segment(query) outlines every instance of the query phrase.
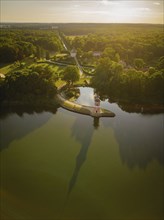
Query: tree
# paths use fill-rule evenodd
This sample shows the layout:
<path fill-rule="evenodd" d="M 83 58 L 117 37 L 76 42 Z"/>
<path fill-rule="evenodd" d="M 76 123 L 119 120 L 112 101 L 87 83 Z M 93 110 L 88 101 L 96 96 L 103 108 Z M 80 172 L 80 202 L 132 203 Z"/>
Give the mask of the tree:
<path fill-rule="evenodd" d="M 112 60 L 116 59 L 115 58 L 116 51 L 113 49 L 115 48 L 113 48 L 109 46 L 108 48 L 107 46 L 103 52 L 103 57 L 107 57 L 111 59 Z"/>
<path fill-rule="evenodd" d="M 160 57 L 156 65 L 159 70 L 164 69 L 164 56 Z"/>
<path fill-rule="evenodd" d="M 114 61 L 112 61 L 108 58 L 102 58 L 98 60 L 100 61 L 99 62 L 96 68 L 94 77 L 92 78 L 92 82 L 95 87 L 100 89 L 103 90 L 107 90 L 108 88 L 115 87 L 118 83 L 120 76 L 123 70 L 123 69 L 122 65 Z"/>
<path fill-rule="evenodd" d="M 149 67 L 149 70 L 148 71 L 150 75 L 151 75 L 156 72 L 156 69 L 153 67 Z"/>
<path fill-rule="evenodd" d="M 139 58 L 135 58 L 134 61 L 134 66 L 138 69 L 142 69 L 144 67 L 145 63 L 143 59 Z"/>
<path fill-rule="evenodd" d="M 41 50 L 39 46 L 37 46 L 36 51 L 36 56 L 39 60 L 41 57 Z"/>
<path fill-rule="evenodd" d="M 71 65 L 67 66 L 64 72 L 63 80 L 69 83 L 73 83 L 72 84 L 75 82 L 79 80 L 80 76 L 79 72 L 77 68 L 78 67 L 73 66 L 69 66 Z"/>
<path fill-rule="evenodd" d="M 33 96 L 37 96 L 49 98 L 52 98 L 56 92 L 56 88 L 54 84 L 55 80 L 52 69 L 47 65 L 36 65 L 32 65 L 31 68 L 20 70 L 7 74 L 4 81 L 4 85 L 5 89 L 6 97 L 10 99 L 14 98 L 18 99 Z"/>
<path fill-rule="evenodd" d="M 1 62 L 7 63 L 8 62 L 12 62 L 17 60 L 17 51 L 15 47 L 13 46 L 15 45 L 3 45 L 1 46 L 0 44 L 0 58 Z"/>
<path fill-rule="evenodd" d="M 46 60 L 49 60 L 50 58 L 50 56 L 49 51 L 46 51 Z"/>

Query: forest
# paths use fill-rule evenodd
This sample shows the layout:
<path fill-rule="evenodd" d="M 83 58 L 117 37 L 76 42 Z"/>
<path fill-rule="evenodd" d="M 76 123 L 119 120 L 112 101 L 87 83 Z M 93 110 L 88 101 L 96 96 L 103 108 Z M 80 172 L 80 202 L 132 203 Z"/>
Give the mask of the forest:
<path fill-rule="evenodd" d="M 55 83 L 57 76 L 56 72 L 51 66 L 47 64 L 37 63 L 41 58 L 49 59 L 51 55 L 57 52 L 62 51 L 63 47 L 58 37 L 58 33 L 54 31 L 46 30 L 33 30 L 11 29 L 1 29 L 0 46 L 0 71 L 2 76 L 0 79 L 0 100 L 9 103 L 19 104 L 28 105 L 40 106 L 47 105 L 55 105 L 52 98 L 56 92 L 56 88 Z M 9 67 L 6 74 L 6 72 L 3 76 L 3 69 L 7 69 Z"/>
<path fill-rule="evenodd" d="M 64 48 L 60 38 L 62 37 L 69 50 L 76 49 L 78 60 L 85 74 L 83 77 L 90 81 L 90 84 L 101 94 L 109 96 L 116 100 L 124 100 L 137 103 L 163 103 L 164 89 L 164 58 L 163 54 L 164 48 L 164 39 L 162 25 L 137 25 L 106 24 L 102 25 L 98 24 L 58 24 L 58 28 L 53 30 L 48 26 L 42 29 L 41 26 L 33 28 L 19 28 L 1 29 L 0 44 L 0 72 L 5 65 L 12 64 L 13 66 L 18 64 L 19 68 L 13 68 L 5 74 L 5 78 L 1 77 L 0 81 L 1 99 L 8 99 L 12 96 L 18 98 L 19 94 L 29 96 L 33 95 L 38 96 L 52 97 L 56 90 L 55 82 L 60 79 L 71 81 L 70 76 L 66 71 L 71 69 L 68 65 L 76 65 L 68 51 Z M 38 62 L 49 60 L 59 63 L 53 64 L 58 66 L 63 63 L 65 66 L 58 68 L 54 71 L 51 64 L 37 68 Z M 27 59 L 31 59 L 29 67 L 23 62 Z"/>
<path fill-rule="evenodd" d="M 101 93 L 111 95 L 117 98 L 142 102 L 163 102 L 164 88 L 164 58 L 163 54 L 164 48 L 164 38 L 162 29 L 160 26 L 132 25 L 126 26 L 116 25 L 115 28 L 111 25 L 102 33 L 106 26 L 98 29 L 97 34 L 94 28 L 94 33 L 89 33 L 88 35 L 66 36 L 66 38 L 71 48 L 76 48 L 79 59 L 82 65 L 86 65 L 95 66 L 95 71 L 91 80 L 92 86 L 96 88 Z"/>
<path fill-rule="evenodd" d="M 47 30 L 29 30 L 13 29 L 9 30 L 3 29 L 1 30 L 0 43 L 0 59 L 1 63 L 7 63 L 16 61 L 32 55 L 36 57 L 36 58 L 40 58 L 44 56 L 48 57 L 50 52 L 54 53 L 62 50 L 62 45 L 60 41 L 56 32 L 55 31 Z"/>

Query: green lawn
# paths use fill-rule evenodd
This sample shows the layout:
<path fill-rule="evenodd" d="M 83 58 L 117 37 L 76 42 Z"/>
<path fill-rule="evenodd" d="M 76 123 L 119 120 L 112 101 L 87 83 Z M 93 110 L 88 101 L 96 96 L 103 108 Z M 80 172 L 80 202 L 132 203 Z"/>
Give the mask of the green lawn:
<path fill-rule="evenodd" d="M 33 64 L 37 65 L 37 63 L 31 58 L 26 58 L 21 61 L 16 62 L 7 64 L 1 64 L 0 67 L 0 73 L 4 74 L 4 75 L 10 72 L 10 71 L 21 70 L 25 68 L 26 67 L 28 67 Z M 65 67 L 63 67 L 52 64 L 45 63 L 45 65 L 49 65 L 53 68 L 54 72 L 58 73 L 59 77 L 60 75 L 60 74 Z M 75 83 L 73 84 L 76 85 L 85 85 L 85 80 L 90 81 L 90 80 L 85 74 Z M 59 87 L 65 84 L 66 82 L 60 79 L 54 84 L 58 87 Z M 41 60 L 41 63 L 44 63 L 44 61 L 42 62 Z"/>
<path fill-rule="evenodd" d="M 0 73 L 5 74 L 9 73 L 11 71 L 23 69 L 25 67 L 27 67 L 33 63 L 34 63 L 33 59 L 29 57 L 27 58 L 26 58 L 20 61 L 12 62 L 14 63 L 2 64 L 0 66 Z"/>
<path fill-rule="evenodd" d="M 56 81 L 55 85 L 58 87 L 56 88 L 58 88 L 66 84 L 66 82 L 60 79 L 61 80 Z"/>
<path fill-rule="evenodd" d="M 14 69 L 13 66 L 13 64 L 9 63 L 11 64 L 2 64 L 0 67 L 0 73 L 5 74 L 6 74 L 10 71 Z"/>

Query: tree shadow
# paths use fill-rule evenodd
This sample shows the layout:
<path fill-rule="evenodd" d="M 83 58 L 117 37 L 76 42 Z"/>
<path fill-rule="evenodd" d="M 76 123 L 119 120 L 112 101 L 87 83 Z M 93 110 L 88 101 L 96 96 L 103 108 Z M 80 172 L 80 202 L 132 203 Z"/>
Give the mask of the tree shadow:
<path fill-rule="evenodd" d="M 42 126 L 57 112 L 57 108 L 53 108 L 53 112 L 48 112 L 43 109 L 39 108 L 38 109 L 30 108 L 26 108 L 26 110 L 23 108 L 12 108 L 7 110 L 6 109 L 3 113 L 1 110 L 0 117 L 0 151 L 1 151 L 8 147 L 12 141 L 19 139 Z"/>
<path fill-rule="evenodd" d="M 144 170 L 150 162 L 154 160 L 158 161 L 160 165 L 164 165 L 164 138 L 163 133 L 164 129 L 163 124 L 163 116 L 159 114 L 160 115 L 146 115 L 136 114 L 130 115 L 126 113 L 118 112 L 117 117 L 115 117 L 114 121 L 109 121 L 102 119 L 102 122 L 105 127 L 113 127 L 115 137 L 118 143 L 120 156 L 122 163 L 124 163 L 131 169 L 136 166 Z"/>
<path fill-rule="evenodd" d="M 99 118 L 95 118 L 93 119 L 90 117 L 83 116 L 79 115 L 76 120 L 72 128 L 72 135 L 77 141 L 81 143 L 81 147 L 79 152 L 76 158 L 76 162 L 74 170 L 68 186 L 67 196 L 69 196 L 75 185 L 81 168 L 84 164 L 87 158 L 87 154 L 92 138 L 94 132 L 94 128 L 97 129 L 99 125 Z M 94 122 L 91 121 L 94 120 Z"/>
<path fill-rule="evenodd" d="M 157 118 L 150 118 L 150 120 L 145 120 L 143 117 L 142 121 L 136 121 L 138 120 L 133 121 L 129 121 L 129 123 L 119 123 L 115 131 L 115 135 L 118 141 L 119 145 L 119 149 L 120 155 L 122 162 L 127 164 L 129 168 L 133 168 L 137 165 L 139 167 L 143 169 L 147 167 L 147 166 L 151 161 L 156 160 L 162 165 L 164 165 L 164 155 L 163 157 L 164 149 L 163 127 L 163 123 L 161 123 L 160 117 L 155 117 Z"/>

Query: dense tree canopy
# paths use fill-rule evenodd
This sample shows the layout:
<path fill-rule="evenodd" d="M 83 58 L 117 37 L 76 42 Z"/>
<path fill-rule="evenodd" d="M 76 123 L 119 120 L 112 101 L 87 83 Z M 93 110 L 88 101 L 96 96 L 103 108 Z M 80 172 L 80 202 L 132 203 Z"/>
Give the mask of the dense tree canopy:
<path fill-rule="evenodd" d="M 0 43 L 0 62 L 5 63 L 12 62 L 18 60 L 20 60 L 31 55 L 38 57 L 36 58 L 46 57 L 48 51 L 49 52 L 56 52 L 60 51 L 64 48 L 63 47 L 60 40 L 59 40 L 58 36 L 54 31 L 48 30 L 1 30 Z"/>
<path fill-rule="evenodd" d="M 95 65 L 95 73 L 92 80 L 92 85 L 100 91 L 120 97 L 142 100 L 152 99 L 163 100 L 164 88 L 164 58 L 163 54 L 164 48 L 164 39 L 162 26 L 132 25 L 102 25 L 102 27 L 92 25 L 90 31 L 87 35 L 78 35 L 74 37 L 69 37 L 67 38 L 71 46 L 77 49 L 77 55 L 81 62 L 81 64 Z M 99 52 L 100 55 L 94 56 L 95 51 Z M 82 29 L 86 31 L 85 27 Z"/>
<path fill-rule="evenodd" d="M 35 58 L 35 60 L 42 58 L 50 59 L 52 53 L 55 54 L 54 60 L 57 62 L 65 62 L 65 65 L 69 65 L 63 72 L 63 80 L 69 83 L 73 83 L 79 79 L 78 69 L 74 66 L 75 62 L 63 46 L 61 40 L 61 38 L 69 49 L 75 48 L 77 51 L 77 58 L 82 65 L 85 65 L 84 69 L 87 74 L 86 68 L 92 68 L 91 70 L 93 77 L 91 80 L 93 86 L 102 92 L 121 98 L 130 98 L 134 100 L 143 100 L 152 99 L 163 100 L 164 76 L 164 58 L 163 54 L 164 46 L 164 39 L 162 26 L 158 25 L 128 25 L 96 24 L 76 25 L 70 24 L 66 25 L 62 24 L 58 35 L 56 31 L 48 30 L 40 30 L 16 29 L 2 30 L 0 41 L 0 62 L 5 63 L 18 61 L 30 56 Z M 27 83 L 27 88 L 26 92 L 31 94 L 30 83 L 32 88 L 37 87 L 33 94 L 51 94 L 48 92 L 53 83 L 50 76 L 54 76 L 50 70 L 36 65 L 26 69 L 21 70 L 21 68 L 6 76 L 5 83 L 5 88 L 8 94 L 19 94 L 25 87 Z M 64 54 L 56 54 L 56 52 L 64 52 Z M 24 79 L 28 80 L 23 84 Z M 38 84 L 33 82 L 35 80 Z"/>
<path fill-rule="evenodd" d="M 73 83 L 72 84 L 77 81 L 78 81 L 80 77 L 79 72 L 77 68 L 78 67 L 72 66 L 67 66 L 64 71 L 64 73 L 63 80 L 64 80 L 69 83 Z"/>
<path fill-rule="evenodd" d="M 6 75 L 5 79 L 3 80 L 3 84 L 1 81 L 1 86 L 3 89 L 3 96 L 8 99 L 29 99 L 35 96 L 44 98 L 45 97 L 49 98 L 53 97 L 56 92 L 56 88 L 54 84 L 55 80 L 55 77 L 53 71 L 49 66 L 37 65 L 33 65 L 28 68 L 21 70 L 15 71 L 11 73 Z"/>
<path fill-rule="evenodd" d="M 157 100 L 163 102 L 164 90 L 164 70 L 158 70 L 153 67 L 152 67 L 148 69 L 150 70 L 146 71 L 137 70 L 133 68 L 124 70 L 122 65 L 116 62 L 112 61 L 111 60 L 106 58 L 101 58 L 103 59 L 100 59 L 96 68 L 95 74 L 92 79 L 92 83 L 94 87 L 98 89 L 98 91 L 108 94 L 111 94 L 118 97 L 122 98 L 126 98 L 140 101 L 147 100 Z"/>
<path fill-rule="evenodd" d="M 95 51 L 100 51 L 103 57 L 107 57 L 115 61 L 119 59 L 125 62 L 127 66 L 130 65 L 136 68 L 141 68 L 146 67 L 150 65 L 155 67 L 159 60 L 158 66 L 160 63 L 159 59 L 163 56 L 164 43 L 163 31 L 161 26 L 157 27 L 155 26 L 149 27 L 147 28 L 146 24 L 144 30 L 144 26 L 137 25 L 132 27 L 127 25 L 123 25 L 118 27 L 116 26 L 111 28 L 110 24 L 106 29 L 102 27 L 103 31 L 100 33 L 101 28 L 97 29 L 97 34 L 96 31 L 96 24 L 95 26 L 94 33 L 86 35 L 67 38 L 70 45 L 80 51 L 78 55 L 82 56 L 82 63 L 85 63 L 85 56 L 83 56 L 86 52 Z M 92 64 L 96 64 L 97 60 L 92 58 Z"/>

